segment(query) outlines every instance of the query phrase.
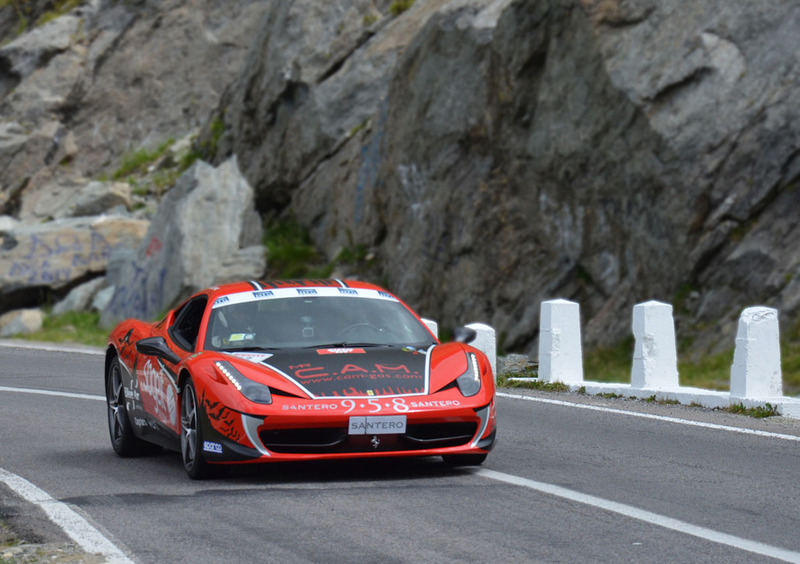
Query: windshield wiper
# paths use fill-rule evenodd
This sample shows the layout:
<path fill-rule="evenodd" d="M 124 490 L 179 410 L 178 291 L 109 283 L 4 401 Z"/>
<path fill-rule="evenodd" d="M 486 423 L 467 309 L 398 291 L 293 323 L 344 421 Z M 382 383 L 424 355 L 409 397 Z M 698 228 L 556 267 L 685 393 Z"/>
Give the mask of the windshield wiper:
<path fill-rule="evenodd" d="M 273 351 L 280 350 L 280 349 L 272 347 L 257 346 L 237 347 L 230 347 L 219 349 L 218 350 L 222 352 L 250 352 Z"/>

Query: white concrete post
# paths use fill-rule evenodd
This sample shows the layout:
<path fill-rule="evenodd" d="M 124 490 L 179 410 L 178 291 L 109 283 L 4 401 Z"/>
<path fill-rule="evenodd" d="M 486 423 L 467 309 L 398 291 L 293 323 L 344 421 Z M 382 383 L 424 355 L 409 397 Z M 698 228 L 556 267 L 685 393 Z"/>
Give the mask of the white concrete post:
<path fill-rule="evenodd" d="M 495 381 L 497 378 L 497 373 L 496 366 L 497 362 L 496 341 L 496 332 L 491 326 L 480 323 L 472 323 L 465 326 L 468 328 L 475 330 L 477 335 L 471 345 L 483 352 L 487 356 L 491 366 Z"/>
<path fill-rule="evenodd" d="M 438 331 L 438 324 L 436 321 L 424 318 L 421 318 L 421 320 L 433 334 L 438 340 L 438 336 L 439 338 Z"/>
<path fill-rule="evenodd" d="M 752 307 L 744 310 L 739 319 L 733 364 L 731 370 L 731 385 L 730 394 L 731 398 L 770 398 L 782 396 L 782 381 L 778 313 L 775 309 L 764 307 Z"/>
<path fill-rule="evenodd" d="M 655 301 L 649 301 L 633 307 L 633 329 L 635 344 L 631 377 L 631 389 L 664 389 L 677 388 L 679 384 L 675 333 L 673 317 L 673 309 L 671 305 Z"/>
<path fill-rule="evenodd" d="M 583 380 L 581 337 L 579 304 L 565 300 L 553 300 L 541 303 L 540 316 L 539 361 L 539 377 L 542 381 L 553 382 L 561 382 L 565 384 L 581 384 Z"/>

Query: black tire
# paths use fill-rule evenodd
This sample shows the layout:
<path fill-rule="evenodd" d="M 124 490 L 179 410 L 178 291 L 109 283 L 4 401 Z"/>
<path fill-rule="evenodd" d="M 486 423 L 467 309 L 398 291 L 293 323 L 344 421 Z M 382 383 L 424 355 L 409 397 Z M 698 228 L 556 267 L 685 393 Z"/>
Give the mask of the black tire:
<path fill-rule="evenodd" d="M 121 371 L 118 358 L 114 358 L 110 364 L 106 380 L 106 393 L 109 431 L 112 447 L 117 455 L 124 457 L 132 457 L 147 454 L 152 454 L 162 451 L 161 447 L 138 438 L 134 433 L 127 410 Z"/>
<path fill-rule="evenodd" d="M 446 465 L 454 467 L 461 466 L 477 466 L 482 464 L 487 458 L 487 453 L 482 453 L 480 454 L 445 455 L 442 456 L 443 461 Z"/>
<path fill-rule="evenodd" d="M 189 478 L 196 480 L 213 477 L 217 474 L 216 467 L 209 465 L 202 454 L 203 437 L 199 417 L 199 408 L 197 400 L 197 395 L 192 380 L 188 379 L 183 388 L 181 398 L 181 454 L 184 467 Z"/>

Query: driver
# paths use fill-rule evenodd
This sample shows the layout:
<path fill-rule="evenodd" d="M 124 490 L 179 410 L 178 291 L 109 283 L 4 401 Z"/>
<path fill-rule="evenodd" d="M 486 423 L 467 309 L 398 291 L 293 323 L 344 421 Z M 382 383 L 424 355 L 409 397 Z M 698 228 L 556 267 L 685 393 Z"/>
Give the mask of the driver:
<path fill-rule="evenodd" d="M 240 304 L 227 307 L 222 312 L 221 310 L 219 319 L 225 327 L 224 335 L 221 342 L 225 345 L 232 344 L 246 344 L 252 342 L 256 335 L 255 330 L 256 322 L 254 312 L 252 312 L 249 304 Z"/>

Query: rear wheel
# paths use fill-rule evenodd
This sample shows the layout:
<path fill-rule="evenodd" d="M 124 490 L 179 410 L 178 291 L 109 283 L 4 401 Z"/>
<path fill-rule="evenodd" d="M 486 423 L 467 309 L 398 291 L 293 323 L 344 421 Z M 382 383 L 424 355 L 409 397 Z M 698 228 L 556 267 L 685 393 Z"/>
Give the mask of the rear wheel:
<path fill-rule="evenodd" d="M 192 479 L 204 479 L 212 476 L 214 467 L 208 464 L 202 454 L 203 437 L 199 417 L 199 410 L 201 409 L 198 405 L 196 391 L 190 378 L 184 386 L 182 394 L 181 409 L 181 450 L 183 463 L 188 476 Z"/>
<path fill-rule="evenodd" d="M 106 380 L 106 393 L 109 430 L 112 446 L 117 455 L 124 457 L 130 457 L 145 454 L 150 454 L 160 451 L 161 447 L 147 442 L 135 436 L 127 411 L 123 380 L 118 358 L 114 358 L 111 362 Z"/>
<path fill-rule="evenodd" d="M 473 466 L 481 465 L 487 457 L 487 453 L 483 453 L 479 454 L 442 455 L 444 463 L 449 466 Z"/>

